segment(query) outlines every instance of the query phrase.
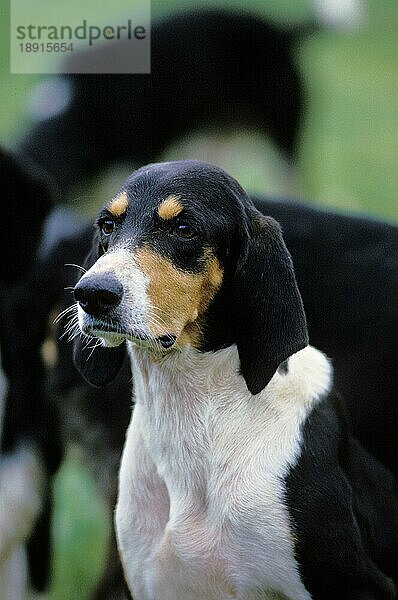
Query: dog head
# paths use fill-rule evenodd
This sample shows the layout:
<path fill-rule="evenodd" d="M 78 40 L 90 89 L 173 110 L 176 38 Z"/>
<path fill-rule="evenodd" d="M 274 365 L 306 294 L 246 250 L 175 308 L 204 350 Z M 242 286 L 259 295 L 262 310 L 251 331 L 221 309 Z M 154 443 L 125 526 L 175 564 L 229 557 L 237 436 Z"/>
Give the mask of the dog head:
<path fill-rule="evenodd" d="M 281 363 L 308 343 L 305 316 L 290 257 L 283 241 L 279 226 L 274 220 L 259 213 L 238 183 L 219 168 L 199 161 L 182 161 L 149 165 L 135 172 L 101 212 L 97 220 L 93 248 L 87 263 L 87 271 L 76 285 L 74 293 L 78 306 L 79 325 L 83 333 L 102 340 L 102 346 L 97 348 L 89 360 L 81 339 L 75 342 L 75 363 L 92 384 L 101 385 L 113 379 L 121 364 L 126 340 L 146 346 L 150 352 L 163 353 L 179 351 L 188 344 L 202 351 L 213 351 L 236 343 L 238 349 L 242 374 L 250 391 L 255 395 L 265 387 Z"/>

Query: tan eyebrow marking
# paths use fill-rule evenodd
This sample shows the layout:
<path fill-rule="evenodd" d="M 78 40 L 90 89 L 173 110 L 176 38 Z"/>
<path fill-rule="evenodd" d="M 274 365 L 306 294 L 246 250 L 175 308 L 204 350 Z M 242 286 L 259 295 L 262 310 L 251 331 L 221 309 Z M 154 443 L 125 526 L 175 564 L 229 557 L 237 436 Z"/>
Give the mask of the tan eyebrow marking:
<path fill-rule="evenodd" d="M 107 208 L 113 215 L 119 217 L 123 215 L 126 211 L 128 206 L 128 198 L 126 192 L 122 192 L 122 193 L 111 201 Z"/>
<path fill-rule="evenodd" d="M 183 208 L 180 202 L 179 196 L 171 194 L 162 201 L 157 210 L 159 217 L 165 220 L 171 219 L 177 216 L 182 212 Z"/>

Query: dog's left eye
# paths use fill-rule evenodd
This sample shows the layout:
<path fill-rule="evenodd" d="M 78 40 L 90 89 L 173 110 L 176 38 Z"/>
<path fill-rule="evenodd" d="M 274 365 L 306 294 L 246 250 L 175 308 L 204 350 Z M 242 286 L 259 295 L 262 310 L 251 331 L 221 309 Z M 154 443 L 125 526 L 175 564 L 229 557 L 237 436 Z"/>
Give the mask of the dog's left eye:
<path fill-rule="evenodd" d="M 115 228 L 115 223 L 112 219 L 106 218 L 108 219 L 102 219 L 99 223 L 100 228 L 103 234 L 106 235 L 111 235 L 113 232 Z"/>
<path fill-rule="evenodd" d="M 197 234 L 196 230 L 192 227 L 186 223 L 181 222 L 176 225 L 173 232 L 178 237 L 185 240 L 194 238 Z"/>

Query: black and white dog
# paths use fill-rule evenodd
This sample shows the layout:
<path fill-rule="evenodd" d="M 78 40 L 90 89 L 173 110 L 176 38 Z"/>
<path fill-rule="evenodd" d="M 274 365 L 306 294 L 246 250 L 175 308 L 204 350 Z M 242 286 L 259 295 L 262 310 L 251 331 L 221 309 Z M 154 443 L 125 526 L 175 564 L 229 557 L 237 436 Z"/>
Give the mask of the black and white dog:
<path fill-rule="evenodd" d="M 173 15 L 153 25 L 153 63 L 152 76 L 70 76 L 60 82 L 72 93 L 65 110 L 38 124 L 22 144 L 23 149 L 49 170 L 63 190 L 117 160 L 133 160 L 140 164 L 155 157 L 176 137 L 201 124 L 249 123 L 272 136 L 279 148 L 292 158 L 303 107 L 303 86 L 291 50 L 297 40 L 314 28 L 299 28 L 288 31 L 253 16 L 214 10 Z M 1 473 L 6 533 L 0 546 L 10 548 L 9 540 L 22 541 L 32 524 L 37 523 L 28 547 L 34 584 L 42 590 L 48 577 L 49 532 L 51 499 L 47 483 L 60 461 L 61 453 L 57 421 L 60 408 L 65 440 L 78 436 L 77 427 L 71 427 L 70 414 L 76 415 L 74 426 L 80 420 L 80 442 L 97 463 L 89 465 L 103 485 L 110 508 L 113 504 L 113 465 L 120 451 L 128 416 L 123 400 L 127 396 L 126 377 L 100 393 L 78 381 L 70 367 L 70 351 L 61 339 L 58 370 L 59 381 L 51 396 L 61 398 L 56 407 L 43 394 L 44 371 L 39 351 L 46 332 L 49 312 L 59 303 L 65 277 L 64 262 L 79 262 L 85 251 L 85 233 L 61 245 L 38 263 L 27 279 L 21 282 L 33 262 L 43 221 L 55 198 L 45 176 L 35 165 L 0 152 L 0 172 L 4 219 L 7 225 L 3 232 L 3 258 L 0 273 L 2 299 L 0 333 L 4 364 L 8 377 L 8 393 L 5 399 Z M 398 455 L 396 392 L 398 388 L 396 300 L 398 296 L 397 227 L 369 220 L 334 215 L 289 202 L 257 199 L 256 206 L 281 221 L 294 260 L 313 341 L 333 358 L 338 388 L 344 390 L 356 434 L 375 455 L 397 473 Z M 14 502 L 13 489 L 19 490 L 22 503 Z M 25 512 L 26 520 L 18 518 L 18 506 Z M 93 440 L 104 439 L 104 447 Z M 18 281 L 18 290 L 9 288 Z"/>
<path fill-rule="evenodd" d="M 2 259 L 0 269 L 0 342 L 2 373 L 4 388 L 0 394 L 0 595 L 6 599 L 23 598 L 27 579 L 40 591 L 44 590 L 49 579 L 50 527 L 52 508 L 50 480 L 61 462 L 61 450 L 56 416 L 44 392 L 44 370 L 40 350 L 46 327 L 46 319 L 37 318 L 41 310 L 42 290 L 35 288 L 35 295 L 24 280 L 34 263 L 46 217 L 53 206 L 54 192 L 47 177 L 40 168 L 25 157 L 17 156 L 0 149 L 0 181 L 2 197 L 2 213 L 5 222 Z M 29 563 L 30 578 L 26 564 L 26 553 Z"/>
<path fill-rule="evenodd" d="M 4 508 L 1 512 L 9 534 L 2 536 L 3 547 L 18 549 L 30 527 L 36 523 L 28 548 L 33 582 L 42 590 L 49 574 L 51 499 L 47 482 L 60 460 L 58 421 L 62 431 L 63 445 L 72 440 L 82 448 L 84 459 L 99 485 L 111 516 L 115 500 L 116 470 L 129 418 L 129 374 L 125 364 L 123 376 L 105 390 L 97 390 L 85 384 L 73 370 L 70 346 L 64 336 L 59 342 L 55 385 L 51 384 L 48 397 L 44 392 L 45 371 L 41 359 L 41 346 L 46 336 L 49 317 L 61 304 L 70 305 L 70 294 L 63 289 L 75 284 L 75 272 L 64 263 L 82 263 L 90 247 L 91 227 L 71 237 L 65 214 L 52 216 L 35 268 L 17 288 L 2 284 L 1 337 L 3 363 L 8 379 L 8 391 L 5 400 L 1 471 Z M 292 254 L 301 293 L 303 297 L 312 342 L 332 357 L 336 384 L 347 404 L 355 434 L 365 446 L 397 475 L 398 469 L 398 439 L 395 433 L 398 420 L 395 398 L 398 387 L 398 372 L 394 366 L 398 359 L 398 322 L 396 310 L 398 298 L 398 227 L 366 218 L 344 216 L 285 200 L 279 201 L 255 197 L 254 204 L 264 214 L 271 215 L 282 224 L 285 239 Z M 39 228 L 36 222 L 18 222 L 24 214 L 40 217 L 34 203 L 42 199 L 44 214 L 51 205 L 51 191 L 36 184 L 44 178 L 27 172 L 21 163 L 4 154 L 1 163 L 2 185 L 14 225 L 6 230 L 5 249 L 10 258 L 4 261 L 5 280 L 20 279 L 27 266 L 6 270 L 6 263 L 13 260 L 13 252 L 24 253 L 13 245 L 11 232 L 31 227 L 25 236 L 32 248 L 34 241 L 29 236 Z M 96 593 L 97 598 L 115 597 L 122 585 L 114 548 L 111 543 L 107 569 Z M 3 566 L 8 565 L 8 550 L 1 553 Z M 13 490 L 20 490 L 21 503 L 16 502 Z M 25 521 L 17 517 L 19 507 L 24 511 Z M 34 252 L 20 259 L 34 259 Z M 41 467 L 36 471 L 30 467 L 36 464 Z M 12 513 L 6 508 L 11 501 Z"/>
<path fill-rule="evenodd" d="M 351 437 L 333 385 L 332 365 L 323 353 L 308 345 L 306 320 L 291 261 L 276 221 L 259 213 L 238 183 L 220 169 L 195 160 L 151 165 L 135 172 L 99 215 L 90 267 L 75 287 L 79 328 L 85 337 L 99 339 L 96 348 L 87 349 L 87 338 L 77 337 L 74 359 L 86 378 L 98 386 L 115 378 L 128 347 L 135 384 L 135 407 L 123 454 L 116 519 L 118 541 L 127 581 L 136 599 L 218 598 L 357 599 L 396 598 L 398 543 L 398 497 L 395 479 Z"/>

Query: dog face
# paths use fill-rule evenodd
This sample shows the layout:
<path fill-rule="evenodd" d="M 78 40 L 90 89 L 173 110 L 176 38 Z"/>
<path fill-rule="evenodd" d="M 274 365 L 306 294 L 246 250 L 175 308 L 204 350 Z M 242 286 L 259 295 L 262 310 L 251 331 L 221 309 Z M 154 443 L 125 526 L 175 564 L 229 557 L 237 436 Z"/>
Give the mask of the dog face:
<path fill-rule="evenodd" d="M 251 392 L 256 393 L 266 385 L 280 363 L 307 344 L 305 319 L 289 256 L 276 223 L 257 212 L 239 184 L 220 169 L 197 160 L 149 165 L 135 172 L 98 216 L 93 250 L 88 262 L 90 267 L 77 284 L 74 293 L 78 304 L 79 324 L 83 333 L 101 339 L 106 347 L 120 347 L 126 339 L 159 354 L 181 350 L 187 343 L 201 351 L 211 351 L 237 343 L 243 375 Z M 109 364 L 110 353 L 105 352 Z"/>
<path fill-rule="evenodd" d="M 117 345 L 126 338 L 136 342 L 140 340 L 166 349 L 175 345 L 181 347 L 188 343 L 198 347 L 202 344 L 201 325 L 211 302 L 222 284 L 227 255 L 233 239 L 237 237 L 236 224 L 242 221 L 242 210 L 238 202 L 231 202 L 225 189 L 229 181 L 217 172 L 219 183 L 215 186 L 208 171 L 197 165 L 175 164 L 169 167 L 156 165 L 139 171 L 129 178 L 121 190 L 100 214 L 97 221 L 96 262 L 76 286 L 75 295 L 80 304 L 79 311 L 81 328 L 85 333 L 99 335 L 108 345 Z M 98 287 L 104 290 L 101 299 Z"/>

